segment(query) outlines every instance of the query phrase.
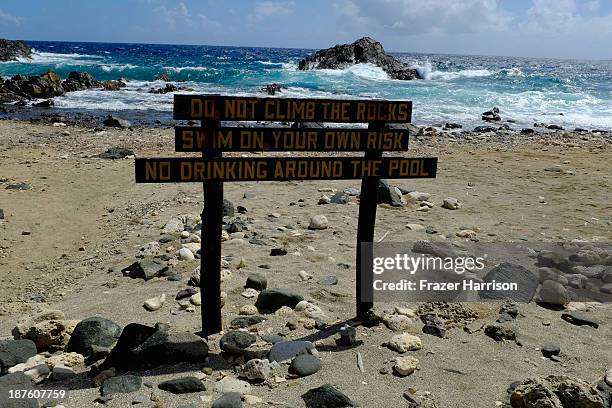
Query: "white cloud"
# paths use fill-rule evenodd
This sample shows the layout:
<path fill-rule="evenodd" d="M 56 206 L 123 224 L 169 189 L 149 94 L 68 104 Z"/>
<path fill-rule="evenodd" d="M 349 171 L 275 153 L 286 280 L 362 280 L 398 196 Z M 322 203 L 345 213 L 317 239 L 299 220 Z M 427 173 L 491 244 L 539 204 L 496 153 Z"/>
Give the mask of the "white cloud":
<path fill-rule="evenodd" d="M 0 24 L 5 23 L 7 23 L 16 25 L 20 25 L 21 23 L 21 18 L 20 18 L 9 13 L 4 11 L 0 8 Z"/>
<path fill-rule="evenodd" d="M 484 31 L 502 31 L 508 28 L 513 19 L 513 15 L 499 7 L 498 0 L 440 0 L 434 1 L 412 0 L 337 0 L 333 4 L 342 17 L 341 22 L 370 31 L 372 30 L 385 31 L 399 35 L 455 33 L 466 33 Z"/>
<path fill-rule="evenodd" d="M 219 32 L 223 31 L 221 23 L 210 18 L 203 14 L 199 14 L 198 18 L 199 17 L 202 28 L 207 31 L 214 32 Z"/>
<path fill-rule="evenodd" d="M 295 2 L 293 1 L 284 2 L 268 1 L 257 2 L 252 14 L 248 15 L 248 19 L 250 23 L 259 22 L 271 17 L 286 16 L 290 15 L 294 13 Z"/>
<path fill-rule="evenodd" d="M 155 8 L 154 11 L 162 16 L 162 18 L 169 28 L 174 29 L 178 22 L 189 24 L 192 24 L 191 16 L 187 7 L 182 1 L 174 8 L 169 8 L 162 5 Z"/>
<path fill-rule="evenodd" d="M 604 35 L 612 33 L 612 14 L 604 15 L 595 15 L 601 4 L 597 1 L 557 0 L 533 0 L 533 6 L 527 10 L 527 20 L 523 27 L 531 32 L 548 33 L 571 33 L 578 36 L 585 35 Z"/>

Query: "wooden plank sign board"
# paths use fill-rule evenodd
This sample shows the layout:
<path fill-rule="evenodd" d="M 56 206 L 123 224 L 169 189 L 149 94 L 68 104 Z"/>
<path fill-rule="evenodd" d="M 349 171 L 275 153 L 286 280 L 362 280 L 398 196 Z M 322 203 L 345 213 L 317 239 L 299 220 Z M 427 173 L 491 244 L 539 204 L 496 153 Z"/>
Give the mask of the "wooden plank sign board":
<path fill-rule="evenodd" d="M 386 129 L 375 131 L 364 129 L 330 128 L 316 129 L 297 129 L 273 127 L 269 128 L 221 127 L 214 129 L 210 129 L 198 127 L 175 127 L 175 151 L 180 152 L 200 152 L 206 149 L 218 149 L 224 151 L 361 151 L 370 150 L 393 151 L 407 151 L 409 135 L 407 130 Z"/>
<path fill-rule="evenodd" d="M 412 102 L 367 100 L 306 99 L 272 98 L 242 97 L 211 95 L 188 95 L 174 94 L 174 119 L 181 120 L 255 121 L 325 122 L 344 123 L 368 123 L 372 122 L 395 123 L 407 123 L 411 122 Z"/>
<path fill-rule="evenodd" d="M 226 158 L 208 160 L 197 158 L 170 158 L 136 159 L 136 183 L 158 183 L 201 182 L 212 180 L 228 182 L 235 181 L 271 181 L 360 179 L 368 177 L 401 179 L 414 178 L 435 178 L 437 158 L 416 158 L 388 157 L 370 160 L 359 157 L 304 157 L 302 158 Z"/>
<path fill-rule="evenodd" d="M 265 98 L 210 95 L 186 95 L 174 94 L 174 120 L 202 120 L 202 127 L 176 126 L 175 131 L 175 148 L 177 152 L 201 152 L 203 157 L 137 158 L 135 162 L 136 183 L 158 183 L 201 182 L 204 190 L 204 206 L 202 214 L 202 233 L 200 280 L 202 299 L 202 334 L 207 335 L 220 332 L 222 328 L 220 296 L 220 273 L 223 202 L 223 183 L 234 181 L 271 181 L 361 179 L 361 188 L 357 238 L 356 271 L 356 306 L 358 319 L 365 319 L 372 304 L 363 300 L 362 294 L 372 290 L 373 278 L 369 251 L 364 253 L 361 244 L 373 241 L 378 197 L 378 179 L 436 178 L 437 158 L 383 157 L 382 151 L 408 151 L 409 131 L 386 128 L 386 124 L 412 122 L 412 102 L 406 101 Z M 364 152 L 364 157 L 274 157 L 234 158 L 222 157 L 223 151 L 313 151 L 326 152 L 337 151 Z M 220 126 L 220 121 L 326 122 L 335 123 L 368 123 L 368 128 L 329 127 L 325 128 Z"/>

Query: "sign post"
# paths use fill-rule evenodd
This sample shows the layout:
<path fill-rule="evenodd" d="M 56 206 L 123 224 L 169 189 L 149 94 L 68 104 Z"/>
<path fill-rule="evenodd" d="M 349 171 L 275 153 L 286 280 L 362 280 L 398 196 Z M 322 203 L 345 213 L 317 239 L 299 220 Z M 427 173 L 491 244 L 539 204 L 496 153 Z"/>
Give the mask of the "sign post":
<path fill-rule="evenodd" d="M 174 120 L 201 120 L 201 127 L 176 126 L 175 131 L 175 148 L 177 152 L 202 152 L 202 158 L 137 158 L 135 162 L 136 183 L 202 182 L 204 197 L 202 227 L 200 282 L 202 298 L 202 331 L 205 336 L 222 331 L 220 284 L 221 241 L 223 208 L 223 183 L 234 181 L 270 181 L 362 179 L 361 187 L 356 256 L 356 306 L 358 319 L 365 319 L 372 303 L 363 299 L 371 299 L 373 279 L 371 264 L 372 253 L 362 253 L 363 244 L 373 242 L 378 198 L 378 180 L 384 179 L 436 178 L 437 158 L 383 157 L 383 151 L 408 151 L 409 131 L 387 128 L 388 123 L 410 123 L 412 114 L 412 102 L 406 101 L 263 98 L 210 95 L 178 95 L 174 95 Z M 283 157 L 231 158 L 222 156 L 223 151 L 234 152 L 288 151 L 342 151 L 365 152 L 364 157 Z M 329 127 L 320 129 L 277 127 L 242 127 L 220 126 L 220 121 L 326 122 L 331 123 L 368 123 L 368 128 Z"/>

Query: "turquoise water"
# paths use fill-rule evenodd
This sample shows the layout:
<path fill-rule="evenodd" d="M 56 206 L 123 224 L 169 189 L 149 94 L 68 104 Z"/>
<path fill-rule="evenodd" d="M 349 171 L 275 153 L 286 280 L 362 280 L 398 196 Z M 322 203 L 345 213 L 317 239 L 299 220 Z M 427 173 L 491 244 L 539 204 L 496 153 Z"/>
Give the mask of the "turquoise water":
<path fill-rule="evenodd" d="M 172 110 L 172 94 L 156 95 L 148 93 L 151 88 L 164 86 L 162 82 L 153 80 L 157 74 L 167 73 L 173 81 L 181 81 L 180 86 L 191 88 L 196 92 L 241 95 L 257 95 L 261 86 L 275 82 L 287 87 L 281 95 L 291 97 L 358 97 L 412 100 L 414 104 L 414 122 L 428 124 L 453 121 L 469 126 L 481 125 L 480 114 L 494 106 L 500 107 L 502 118 L 516 120 L 516 128 L 536 122 L 554 123 L 569 127 L 612 129 L 612 61 L 579 61 L 525 58 L 412 54 L 394 54 L 397 58 L 418 69 L 425 80 L 413 81 L 390 80 L 382 70 L 364 63 L 344 70 L 297 71 L 297 62 L 314 50 L 196 46 L 47 42 L 29 42 L 36 51 L 33 60 L 0 63 L 0 75 L 5 77 L 17 74 L 38 74 L 52 68 L 65 78 L 71 70 L 87 71 L 98 79 L 128 78 L 128 87 L 118 92 L 86 91 L 69 93 L 54 100 L 58 108 L 82 111 L 121 111 L 132 110 L 168 112 Z"/>

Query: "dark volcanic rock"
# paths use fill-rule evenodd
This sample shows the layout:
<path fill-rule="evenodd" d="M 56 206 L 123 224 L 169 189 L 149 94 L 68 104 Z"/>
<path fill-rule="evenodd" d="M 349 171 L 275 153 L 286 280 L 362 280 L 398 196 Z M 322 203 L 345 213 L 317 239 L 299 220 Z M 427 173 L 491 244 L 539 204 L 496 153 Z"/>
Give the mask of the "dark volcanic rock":
<path fill-rule="evenodd" d="M 340 408 L 353 407 L 356 405 L 346 395 L 339 391 L 330 384 L 325 384 L 317 388 L 311 389 L 301 396 L 307 408 Z"/>
<path fill-rule="evenodd" d="M 167 83 L 163 88 L 152 89 L 148 92 L 150 93 L 157 94 L 164 94 L 172 92 L 176 92 L 179 91 L 179 88 L 172 84 Z"/>
<path fill-rule="evenodd" d="M 220 340 L 220 348 L 225 351 L 230 353 L 239 349 L 246 349 L 256 341 L 256 336 L 250 333 L 242 331 L 230 331 L 222 336 Z"/>
<path fill-rule="evenodd" d="M 267 289 L 261 292 L 260 293 L 255 304 L 259 311 L 263 313 L 272 313 L 284 306 L 294 308 L 301 301 L 305 299 L 302 296 L 287 289 L 278 288 L 280 289 Z"/>
<path fill-rule="evenodd" d="M 5 408 L 39 408 L 39 403 L 37 399 L 31 398 L 13 399 L 9 398 L 9 390 L 32 390 L 33 388 L 30 378 L 21 372 L 17 372 L 0 377 L 0 407 Z"/>
<path fill-rule="evenodd" d="M 317 372 L 321 369 L 321 363 L 318 357 L 308 354 L 302 354 L 297 356 L 291 361 L 290 368 L 291 372 L 296 374 L 301 377 L 311 375 Z"/>
<path fill-rule="evenodd" d="M 104 126 L 108 127 L 112 127 L 125 128 L 132 126 L 130 122 L 124 119 L 116 118 L 110 115 L 103 121 Z"/>
<path fill-rule="evenodd" d="M 125 375 L 123 376 L 118 376 L 109 378 L 105 380 L 100 390 L 103 396 L 111 395 L 121 393 L 128 393 L 137 391 L 141 388 L 142 384 L 142 378 L 132 375 Z"/>
<path fill-rule="evenodd" d="M 399 61 L 385 52 L 380 42 L 368 37 L 364 37 L 350 44 L 337 45 L 331 48 L 318 51 L 314 54 L 300 61 L 298 69 L 302 70 L 325 69 L 343 69 L 355 64 L 364 63 L 370 63 L 380 67 L 393 79 L 408 80 L 421 79 L 416 69 L 409 68 Z"/>
<path fill-rule="evenodd" d="M 236 392 L 232 392 L 230 393 L 225 393 L 220 397 L 213 403 L 212 408 L 240 408 L 243 406 L 240 393 Z"/>
<path fill-rule="evenodd" d="M 195 377 L 189 377 L 181 378 L 168 380 L 158 384 L 158 388 L 171 393 L 176 394 L 180 394 L 193 393 L 207 390 L 201 380 Z"/>
<path fill-rule="evenodd" d="M 91 74 L 86 72 L 82 72 L 72 71 L 66 80 L 62 82 L 62 86 L 65 91 L 69 92 L 85 90 L 93 88 L 98 88 L 102 87 L 102 83 L 94 79 Z"/>
<path fill-rule="evenodd" d="M 260 316 L 242 316 L 236 318 L 231 321 L 230 326 L 233 328 L 245 328 L 262 322 L 266 319 Z"/>
<path fill-rule="evenodd" d="M 159 80 L 167 82 L 171 80 L 167 74 L 160 74 L 155 77 L 155 80 Z"/>
<path fill-rule="evenodd" d="M 154 259 L 145 259 L 134 263 L 126 268 L 122 270 L 122 273 L 127 276 L 134 279 L 141 279 L 148 280 L 162 275 L 168 268 L 164 263 L 158 260 Z M 194 286 L 199 286 L 199 281 L 197 285 Z"/>
<path fill-rule="evenodd" d="M 515 283 L 519 286 L 517 291 L 510 290 L 506 291 L 482 290 L 478 293 L 481 299 L 494 299 L 505 300 L 507 299 L 519 302 L 529 303 L 533 299 L 540 281 L 537 276 L 522 266 L 521 265 L 504 262 L 490 270 L 484 278 L 482 282 L 489 283 L 495 282 L 502 283 Z"/>
<path fill-rule="evenodd" d="M 33 341 L 26 339 L 21 339 L 17 340 L 10 340 L 0 341 L 0 375 L 7 372 L 8 368 L 18 364 L 26 362 L 31 357 L 37 354 L 37 349 L 35 344 Z"/>
<path fill-rule="evenodd" d="M 105 152 L 99 155 L 100 158 L 107 159 L 122 159 L 128 156 L 133 156 L 134 154 L 135 153 L 131 150 L 126 148 L 117 147 L 113 147 L 115 148 L 110 148 Z"/>
<path fill-rule="evenodd" d="M 13 61 L 19 58 L 26 58 L 30 59 L 32 54 L 32 50 L 24 41 L 18 40 L 14 40 L 0 39 L 0 61 Z"/>
<path fill-rule="evenodd" d="M 26 76 L 16 75 L 0 84 L 0 102 L 8 102 L 26 99 L 44 99 L 51 98 L 65 94 L 59 75 L 54 70 L 50 70 L 46 73 L 41 75 Z"/>
<path fill-rule="evenodd" d="M 245 288 L 252 288 L 259 291 L 264 290 L 267 288 L 267 281 L 266 277 L 260 274 L 252 274 L 247 277 L 246 285 L 245 283 Z"/>
<path fill-rule="evenodd" d="M 169 326 L 159 323 L 154 327 L 131 323 L 125 327 L 117 343 L 103 364 L 102 369 L 113 367 L 120 371 L 140 370 L 167 364 L 174 364 L 182 362 L 199 363 L 203 362 L 208 355 L 209 347 L 205 340 L 192 333 L 169 330 Z"/>
<path fill-rule="evenodd" d="M 389 185 L 388 180 L 378 180 L 378 203 L 380 204 L 382 203 L 397 207 L 401 207 L 404 205 L 401 200 L 401 196 L 397 192 L 394 186 Z"/>
<path fill-rule="evenodd" d="M 71 352 L 76 352 L 86 357 L 93 353 L 93 346 L 110 347 L 116 342 L 120 335 L 122 330 L 120 326 L 110 320 L 99 317 L 90 317 L 78 323 L 74 330 L 67 346 L 66 351 Z"/>
<path fill-rule="evenodd" d="M 581 326 L 585 325 L 593 327 L 597 329 L 599 326 L 600 322 L 596 320 L 590 318 L 580 313 L 572 311 L 573 312 L 562 313 L 561 318 L 564 320 L 575 325 Z"/>
<path fill-rule="evenodd" d="M 491 110 L 483 113 L 482 116 L 482 120 L 488 122 L 499 121 L 502 119 L 499 115 L 499 109 L 495 107 Z"/>
<path fill-rule="evenodd" d="M 122 88 L 126 87 L 127 86 L 123 81 L 119 80 L 108 80 L 102 82 L 102 86 L 104 90 L 109 91 L 118 91 Z"/>
<path fill-rule="evenodd" d="M 52 99 L 48 99 L 37 103 L 33 103 L 32 106 L 35 107 L 48 108 L 54 106 L 54 102 Z"/>
<path fill-rule="evenodd" d="M 281 362 L 292 359 L 297 356 L 303 354 L 308 354 L 311 350 L 315 348 L 313 343 L 309 341 L 304 341 L 297 340 L 293 341 L 285 341 L 279 342 L 274 344 L 269 353 L 269 361 L 272 362 L 276 361 Z"/>

